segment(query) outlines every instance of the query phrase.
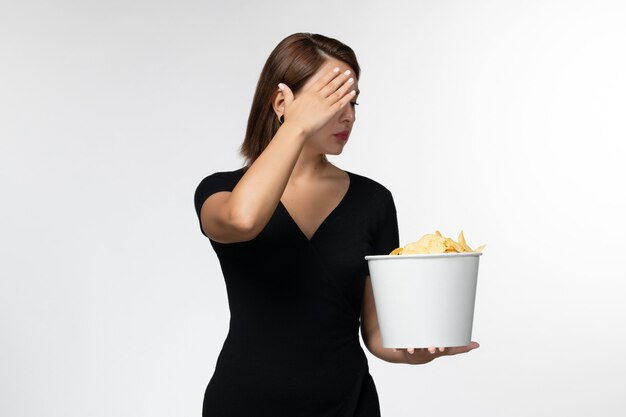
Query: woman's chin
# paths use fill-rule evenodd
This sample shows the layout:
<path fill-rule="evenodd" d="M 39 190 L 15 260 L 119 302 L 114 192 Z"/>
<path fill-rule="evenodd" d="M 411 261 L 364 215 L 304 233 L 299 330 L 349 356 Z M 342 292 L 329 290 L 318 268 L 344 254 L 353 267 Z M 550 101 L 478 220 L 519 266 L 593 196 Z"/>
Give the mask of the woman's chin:
<path fill-rule="evenodd" d="M 343 152 L 341 151 L 334 151 L 330 152 L 325 152 L 325 155 L 332 156 L 337 156 L 341 154 Z"/>
<path fill-rule="evenodd" d="M 344 149 L 344 145 L 343 145 L 339 147 L 335 147 L 332 149 L 328 149 L 325 153 L 325 154 L 330 155 L 341 155 Z"/>

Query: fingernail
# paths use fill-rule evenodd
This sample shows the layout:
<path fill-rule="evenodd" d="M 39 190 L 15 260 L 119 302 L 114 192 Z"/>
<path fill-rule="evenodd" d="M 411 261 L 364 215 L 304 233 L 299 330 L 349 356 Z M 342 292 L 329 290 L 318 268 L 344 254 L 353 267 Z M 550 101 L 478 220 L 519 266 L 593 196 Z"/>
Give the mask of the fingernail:
<path fill-rule="evenodd" d="M 337 71 L 338 73 L 340 69 L 339 68 L 339 67 L 335 67 L 333 70 L 333 72 L 337 73 Z"/>
<path fill-rule="evenodd" d="M 348 76 L 349 74 L 350 76 L 350 70 L 346 70 L 344 73 L 344 75 Z"/>
<path fill-rule="evenodd" d="M 442 352 L 446 349 L 444 347 L 440 347 L 439 350 L 441 352 Z"/>
<path fill-rule="evenodd" d="M 349 78 L 351 79 L 348 79 L 348 83 L 353 83 L 354 79 L 353 78 Z"/>
<path fill-rule="evenodd" d="M 356 93 L 355 89 L 354 91 L 353 89 L 350 93 L 351 95 L 355 95 Z"/>

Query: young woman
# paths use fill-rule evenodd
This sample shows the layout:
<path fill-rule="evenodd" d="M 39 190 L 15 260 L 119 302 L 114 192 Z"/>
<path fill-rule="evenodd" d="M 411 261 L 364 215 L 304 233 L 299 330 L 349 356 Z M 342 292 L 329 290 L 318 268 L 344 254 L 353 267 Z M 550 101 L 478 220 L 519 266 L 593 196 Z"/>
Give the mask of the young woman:
<path fill-rule="evenodd" d="M 360 326 L 365 346 L 377 357 L 392 363 L 424 364 L 442 355 L 461 354 L 479 346 L 475 343 L 463 348 L 387 349 L 382 347 L 365 254 L 387 254 L 399 245 L 396 212 L 391 193 L 383 186 L 366 177 L 345 171 L 327 161 L 325 154 L 339 155 L 347 143 L 354 123 L 360 70 L 354 51 L 340 42 L 320 35 L 299 33 L 282 40 L 269 57 L 262 71 L 253 101 L 246 134 L 241 150 L 247 162 L 242 169 L 210 175 L 199 184 L 195 196 L 195 204 L 202 230 L 217 253 L 226 283 L 231 318 L 229 331 L 205 394 L 203 416 L 346 416 L 380 416 L 378 397 L 358 335 Z"/>

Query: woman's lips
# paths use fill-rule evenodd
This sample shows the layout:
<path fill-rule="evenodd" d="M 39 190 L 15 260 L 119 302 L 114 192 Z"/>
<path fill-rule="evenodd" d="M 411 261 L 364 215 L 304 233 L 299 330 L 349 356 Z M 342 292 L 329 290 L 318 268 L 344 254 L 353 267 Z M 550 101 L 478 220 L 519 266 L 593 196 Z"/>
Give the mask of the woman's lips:
<path fill-rule="evenodd" d="M 349 136 L 349 131 L 344 131 L 334 134 L 335 137 L 342 140 L 347 140 Z"/>

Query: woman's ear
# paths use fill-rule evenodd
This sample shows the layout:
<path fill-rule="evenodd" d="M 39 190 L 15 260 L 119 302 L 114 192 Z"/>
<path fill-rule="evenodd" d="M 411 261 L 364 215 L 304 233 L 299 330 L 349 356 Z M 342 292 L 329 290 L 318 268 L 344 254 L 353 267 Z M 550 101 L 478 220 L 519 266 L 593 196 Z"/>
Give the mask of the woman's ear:
<path fill-rule="evenodd" d="M 294 100 L 294 95 L 291 89 L 286 85 L 281 82 L 277 88 L 277 91 L 272 102 L 273 108 L 278 118 L 285 115 L 285 107 L 288 107 Z"/>
<path fill-rule="evenodd" d="M 283 91 L 281 91 L 277 86 L 277 91 L 275 94 L 272 102 L 273 108 L 277 116 L 277 118 L 284 114 L 285 102 L 285 95 Z"/>

